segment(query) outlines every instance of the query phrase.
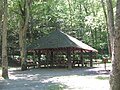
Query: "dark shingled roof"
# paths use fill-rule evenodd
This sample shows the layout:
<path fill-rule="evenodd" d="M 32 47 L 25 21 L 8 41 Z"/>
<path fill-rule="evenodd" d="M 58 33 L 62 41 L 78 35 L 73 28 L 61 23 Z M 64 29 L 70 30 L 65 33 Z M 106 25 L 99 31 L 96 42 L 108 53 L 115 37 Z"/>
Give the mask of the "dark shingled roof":
<path fill-rule="evenodd" d="M 90 51 L 97 52 L 97 50 L 93 48 L 79 40 L 67 34 L 66 34 L 63 32 L 59 30 L 57 30 L 53 32 L 48 35 L 48 36 L 40 38 L 40 39 L 34 42 L 30 45 L 29 45 L 27 49 L 29 50 L 34 49 L 52 49 L 65 48 L 70 47 L 75 48 L 82 49 Z"/>

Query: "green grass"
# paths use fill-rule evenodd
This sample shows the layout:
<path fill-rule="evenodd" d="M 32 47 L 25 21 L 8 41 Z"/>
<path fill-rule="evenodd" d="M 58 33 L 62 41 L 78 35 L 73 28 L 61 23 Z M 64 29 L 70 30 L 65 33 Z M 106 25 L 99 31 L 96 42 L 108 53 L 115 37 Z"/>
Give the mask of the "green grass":
<path fill-rule="evenodd" d="M 50 85 L 48 88 L 48 90 L 63 90 L 66 86 L 62 84 L 58 84 L 56 85 L 55 83 L 54 85 Z"/>
<path fill-rule="evenodd" d="M 99 76 L 97 76 L 96 79 L 103 80 L 109 80 L 109 77 Z"/>

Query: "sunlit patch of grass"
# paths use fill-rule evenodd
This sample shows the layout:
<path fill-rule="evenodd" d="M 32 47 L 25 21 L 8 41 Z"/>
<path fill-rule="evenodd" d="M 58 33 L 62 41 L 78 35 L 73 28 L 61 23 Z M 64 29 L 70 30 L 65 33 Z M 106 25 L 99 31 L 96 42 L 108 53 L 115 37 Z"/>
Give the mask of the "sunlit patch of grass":
<path fill-rule="evenodd" d="M 66 86 L 62 84 L 58 84 L 56 85 L 55 83 L 54 85 L 50 85 L 48 88 L 48 90 L 63 90 Z"/>
<path fill-rule="evenodd" d="M 97 76 L 96 79 L 103 80 L 109 80 L 109 77 L 99 76 Z"/>

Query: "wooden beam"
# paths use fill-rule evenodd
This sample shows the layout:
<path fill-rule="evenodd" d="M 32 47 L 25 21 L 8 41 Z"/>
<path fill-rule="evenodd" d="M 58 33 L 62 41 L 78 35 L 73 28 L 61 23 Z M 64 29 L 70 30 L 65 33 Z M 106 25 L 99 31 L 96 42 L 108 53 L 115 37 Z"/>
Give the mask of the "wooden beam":
<path fill-rule="evenodd" d="M 50 63 L 53 68 L 53 59 L 54 55 L 53 54 L 53 50 L 50 50 Z"/>
<path fill-rule="evenodd" d="M 81 62 L 83 68 L 84 66 L 83 55 L 83 50 L 81 48 L 80 56 L 80 60 Z"/>
<path fill-rule="evenodd" d="M 46 54 L 46 67 L 49 67 L 50 57 L 50 50 L 45 50 L 47 51 Z"/>
<path fill-rule="evenodd" d="M 71 58 L 71 53 L 70 48 L 67 48 L 67 53 L 68 65 L 68 69 L 72 69 L 72 65 Z"/>
<path fill-rule="evenodd" d="M 93 61 L 92 52 L 91 50 L 89 55 L 90 57 L 90 67 L 93 67 Z"/>
<path fill-rule="evenodd" d="M 38 59 L 39 69 L 41 66 L 41 51 L 39 49 L 38 54 Z"/>

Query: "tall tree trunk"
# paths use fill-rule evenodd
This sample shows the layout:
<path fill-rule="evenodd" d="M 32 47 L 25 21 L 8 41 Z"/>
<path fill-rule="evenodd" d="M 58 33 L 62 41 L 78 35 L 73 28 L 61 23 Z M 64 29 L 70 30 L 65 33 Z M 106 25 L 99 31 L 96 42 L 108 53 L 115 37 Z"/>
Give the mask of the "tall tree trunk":
<path fill-rule="evenodd" d="M 108 46 L 108 50 L 110 57 L 112 56 L 111 51 L 110 38 L 108 27 L 108 21 L 107 14 L 105 6 L 105 2 L 102 0 L 101 1 L 101 2 L 104 14 L 106 23 L 107 28 L 106 26 L 107 34 L 107 40 Z"/>
<path fill-rule="evenodd" d="M 70 0 L 67 0 L 69 6 L 69 10 L 70 16 L 69 14 L 70 22 L 70 32 L 72 29 L 72 25 L 73 27 L 72 22 L 72 6 Z"/>
<path fill-rule="evenodd" d="M 24 0 L 23 3 L 24 1 L 24 5 L 23 9 L 21 4 L 20 7 L 20 8 L 22 16 L 20 17 L 22 17 L 20 22 L 20 26 L 19 39 L 19 43 L 21 51 L 20 50 L 21 58 L 21 70 L 26 70 L 27 69 L 26 64 L 26 60 L 25 62 L 26 58 L 26 33 L 28 28 L 29 16 L 29 8 L 30 0 Z"/>
<path fill-rule="evenodd" d="M 120 0 L 117 0 L 116 11 L 116 18 L 115 31 L 115 35 L 113 41 L 114 39 L 114 46 L 112 50 L 113 53 L 112 56 L 113 54 L 112 59 L 112 71 L 110 75 L 110 86 L 111 90 L 120 90 Z"/>
<path fill-rule="evenodd" d="M 3 25 L 2 38 L 2 77 L 4 78 L 8 78 L 8 64 L 7 51 L 7 0 L 4 0 L 4 12 Z"/>
<path fill-rule="evenodd" d="M 0 0 L 0 59 L 2 56 L 2 21 L 3 9 L 3 0 Z"/>
<path fill-rule="evenodd" d="M 113 50 L 114 44 L 114 16 L 113 11 L 112 0 L 106 0 L 107 5 L 108 17 L 108 27 L 110 38 L 111 47 L 111 51 L 113 51 L 112 48 Z"/>

